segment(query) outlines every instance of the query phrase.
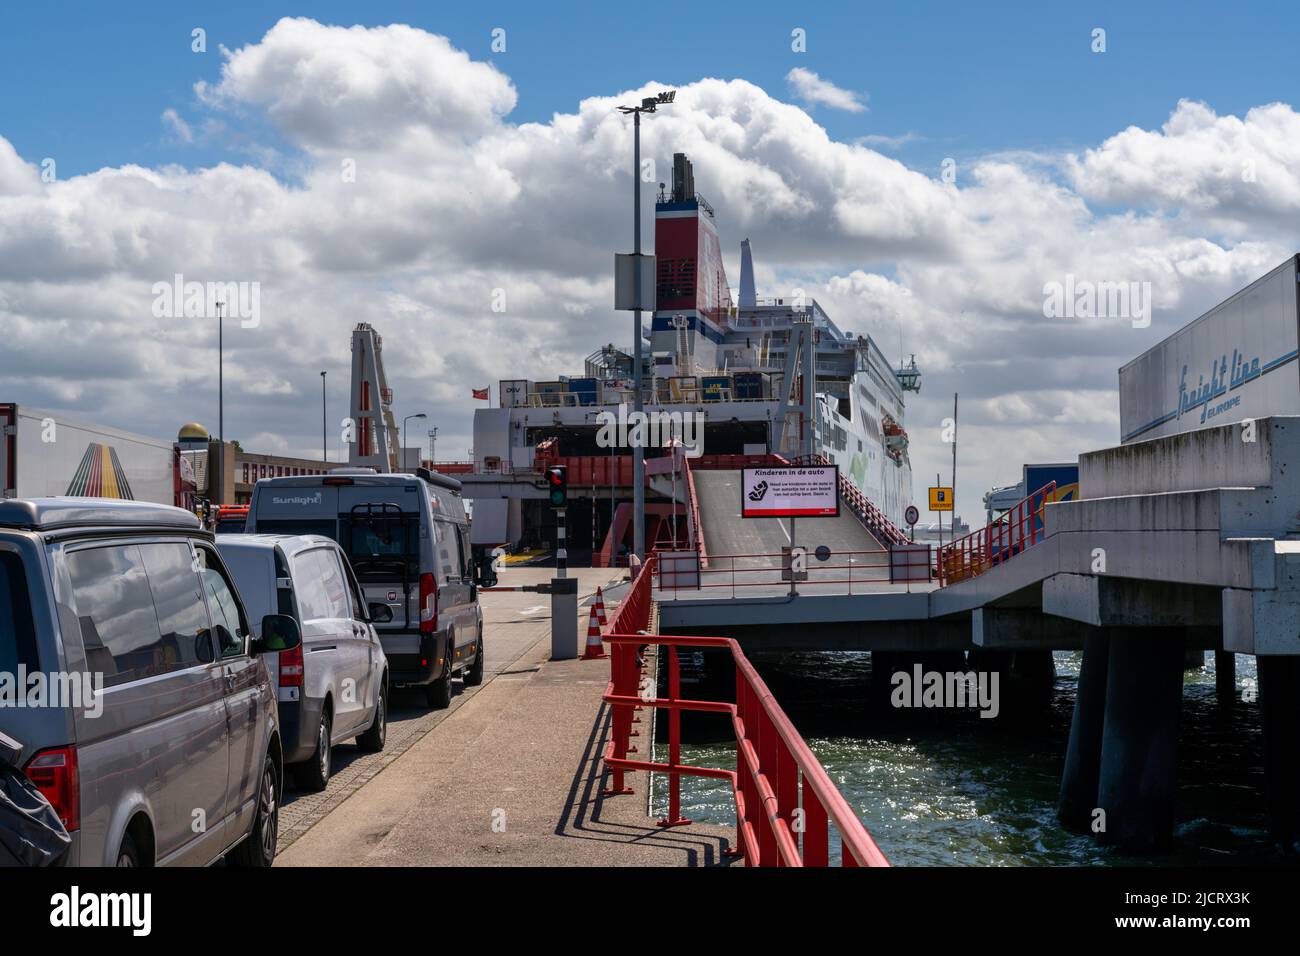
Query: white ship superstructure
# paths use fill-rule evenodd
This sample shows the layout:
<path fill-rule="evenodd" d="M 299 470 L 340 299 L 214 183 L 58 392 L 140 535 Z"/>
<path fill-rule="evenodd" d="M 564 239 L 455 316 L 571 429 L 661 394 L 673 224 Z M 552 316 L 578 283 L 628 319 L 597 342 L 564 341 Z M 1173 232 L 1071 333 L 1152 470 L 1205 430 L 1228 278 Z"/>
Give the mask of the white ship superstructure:
<path fill-rule="evenodd" d="M 916 365 L 894 368 L 870 335 L 842 331 L 815 299 L 760 298 L 755 292 L 750 241 L 743 241 L 739 302 L 733 302 L 723 264 L 713 208 L 694 191 L 692 165 L 682 153 L 674 155 L 672 192 L 660 192 L 655 215 L 656 304 L 643 350 L 643 403 L 647 413 L 698 415 L 703 421 L 703 455 L 823 454 L 898 526 L 904 525 L 903 512 L 912 501 L 912 478 L 904 420 L 906 393 L 920 389 Z M 597 440 L 603 415 L 633 404 L 632 349 L 608 344 L 590 353 L 581 374 L 544 381 L 521 378 L 501 380 L 496 408 L 479 409 L 475 416 L 474 473 L 466 491 L 475 498 L 476 541 L 516 541 L 545 518 L 529 519 L 527 493 L 512 492 L 508 476 L 532 472 L 540 457 L 590 461 L 597 471 L 603 458 L 609 469 L 591 478 L 592 526 L 610 524 L 623 480 L 617 458 L 628 453 Z M 808 369 L 813 370 L 815 400 L 794 413 L 783 395 L 800 391 Z M 814 362 L 788 353 L 811 340 Z M 646 449 L 647 459 L 665 454 L 660 447 Z M 498 483 L 483 478 L 500 473 Z"/>

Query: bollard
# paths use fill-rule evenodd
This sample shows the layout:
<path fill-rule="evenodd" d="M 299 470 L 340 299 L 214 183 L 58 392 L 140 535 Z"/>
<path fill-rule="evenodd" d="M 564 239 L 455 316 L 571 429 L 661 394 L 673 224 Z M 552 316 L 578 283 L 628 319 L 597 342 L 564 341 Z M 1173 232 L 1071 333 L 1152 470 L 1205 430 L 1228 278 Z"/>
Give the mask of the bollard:
<path fill-rule="evenodd" d="M 550 581 L 551 609 L 551 660 L 565 660 L 577 658 L 579 651 L 577 617 L 578 590 L 576 578 L 557 578 Z"/>

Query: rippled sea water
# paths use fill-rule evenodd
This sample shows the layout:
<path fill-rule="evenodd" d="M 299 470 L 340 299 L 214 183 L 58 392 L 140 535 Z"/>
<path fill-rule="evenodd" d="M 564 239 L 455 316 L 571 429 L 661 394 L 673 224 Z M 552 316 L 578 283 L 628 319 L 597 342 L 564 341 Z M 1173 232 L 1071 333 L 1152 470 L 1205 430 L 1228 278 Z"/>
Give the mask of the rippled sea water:
<path fill-rule="evenodd" d="M 880 714 L 867 709 L 870 654 L 817 653 L 758 656 L 753 660 L 779 701 L 894 865 L 1241 865 L 1283 861 L 1268 834 L 1254 658 L 1237 656 L 1237 705 L 1227 714 L 1216 703 L 1213 654 L 1207 654 L 1205 668 L 1186 671 L 1180 727 L 1176 836 L 1171 850 L 1150 856 L 1124 856 L 1097 846 L 1092 838 L 1062 830 L 1054 817 L 1081 654 L 1059 651 L 1055 656 L 1057 675 L 1050 712 L 1018 725 L 978 718 L 974 712 Z M 683 808 L 689 818 L 729 825 L 735 822 L 729 785 L 705 778 L 683 778 Z M 685 763 L 735 768 L 734 744 L 683 745 Z M 653 802 L 657 813 L 667 809 L 666 779 L 654 781 Z M 666 744 L 657 745 L 659 759 L 666 759 Z"/>

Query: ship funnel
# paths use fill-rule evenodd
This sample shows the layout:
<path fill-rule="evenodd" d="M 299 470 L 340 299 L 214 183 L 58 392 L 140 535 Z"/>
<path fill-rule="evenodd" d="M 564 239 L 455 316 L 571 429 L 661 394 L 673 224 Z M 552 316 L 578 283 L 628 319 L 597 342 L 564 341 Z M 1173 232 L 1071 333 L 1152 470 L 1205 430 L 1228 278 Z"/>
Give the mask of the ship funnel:
<path fill-rule="evenodd" d="M 739 308 L 756 308 L 756 297 L 750 241 L 747 237 L 741 244 L 741 265 L 739 295 Z"/>
<path fill-rule="evenodd" d="M 693 174 L 693 166 L 685 153 L 675 153 L 673 157 L 672 202 L 690 202 L 696 198 Z"/>

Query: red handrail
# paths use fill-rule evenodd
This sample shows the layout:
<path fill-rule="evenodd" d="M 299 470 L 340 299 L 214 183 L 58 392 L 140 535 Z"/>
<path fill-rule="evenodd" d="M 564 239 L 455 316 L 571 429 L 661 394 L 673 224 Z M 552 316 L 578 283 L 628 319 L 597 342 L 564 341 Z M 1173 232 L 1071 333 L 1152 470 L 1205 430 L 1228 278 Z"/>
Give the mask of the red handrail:
<path fill-rule="evenodd" d="M 688 496 L 689 515 L 688 519 L 693 540 L 689 544 L 698 551 L 700 567 L 708 567 L 708 557 L 700 514 L 699 504 L 692 471 L 693 467 L 691 458 L 685 458 L 686 487 Z"/>
<path fill-rule="evenodd" d="M 1045 538 L 1044 514 L 1045 506 L 1056 489 L 1056 482 L 1052 481 L 1023 499 L 988 525 L 941 547 L 938 554 L 938 571 L 940 584 L 945 585 L 982 574 L 994 565 L 1003 563 Z"/>
<path fill-rule="evenodd" d="M 669 777 L 669 813 L 659 824 L 670 827 L 690 822 L 680 815 L 680 776 L 685 775 L 724 779 L 731 783 L 736 811 L 737 849 L 749 866 L 829 866 L 829 827 L 832 823 L 840 835 L 842 866 L 889 866 L 888 861 L 734 640 L 720 637 L 664 636 L 647 634 L 651 621 L 654 555 L 644 564 L 612 619 L 604 640 L 611 645 L 611 677 L 604 696 L 612 711 L 612 734 L 603 756 L 613 778 L 606 795 L 630 793 L 623 775 L 635 771 L 661 772 Z M 680 764 L 680 714 L 687 710 L 729 715 L 737 742 L 737 770 Z M 730 650 L 736 668 L 737 703 L 682 699 L 678 650 L 681 646 Z M 668 763 L 628 758 L 637 749 L 629 742 L 635 712 L 640 706 L 667 710 L 669 719 L 669 759 Z M 645 645 L 668 646 L 669 696 L 660 699 L 641 672 L 640 651 Z"/>

